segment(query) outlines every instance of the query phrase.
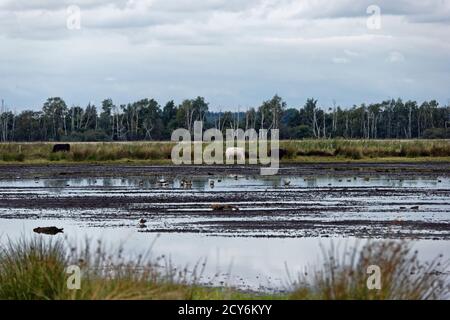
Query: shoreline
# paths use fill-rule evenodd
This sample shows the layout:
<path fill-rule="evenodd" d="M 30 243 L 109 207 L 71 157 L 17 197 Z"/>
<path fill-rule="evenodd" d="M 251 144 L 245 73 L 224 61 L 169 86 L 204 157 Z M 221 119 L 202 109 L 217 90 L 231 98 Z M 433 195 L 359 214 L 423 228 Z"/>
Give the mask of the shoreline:
<path fill-rule="evenodd" d="M 134 176 L 148 176 L 163 175 L 167 176 L 188 175 L 223 175 L 232 174 L 259 175 L 260 165 L 187 165 L 153 164 L 146 162 L 130 162 L 86 163 L 82 162 L 72 163 L 54 163 L 56 162 L 34 164 L 18 163 L 2 164 L 0 161 L 0 179 L 47 178 L 65 177 L 72 178 L 95 177 L 110 177 L 119 176 L 123 177 Z M 318 176 L 329 175 L 340 176 L 349 175 L 360 176 L 387 175 L 402 176 L 406 177 L 418 175 L 433 176 L 450 176 L 450 161 L 405 162 L 359 162 L 348 161 L 344 162 L 281 163 L 277 176 L 291 175 L 300 176 L 320 175 Z"/>

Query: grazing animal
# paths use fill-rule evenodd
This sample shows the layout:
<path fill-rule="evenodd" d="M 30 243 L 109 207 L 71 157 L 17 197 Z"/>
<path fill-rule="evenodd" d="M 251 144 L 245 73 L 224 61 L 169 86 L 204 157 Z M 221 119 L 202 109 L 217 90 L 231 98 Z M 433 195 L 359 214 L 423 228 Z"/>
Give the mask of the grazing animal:
<path fill-rule="evenodd" d="M 70 152 L 70 144 L 55 144 L 52 151 L 53 153 L 60 152 Z"/>
<path fill-rule="evenodd" d="M 213 210 L 214 211 L 232 211 L 234 210 L 238 211 L 239 209 L 235 206 L 228 204 L 212 204 L 211 207 Z"/>
<path fill-rule="evenodd" d="M 419 206 L 414 206 L 410 208 L 413 210 L 418 210 L 419 208 Z"/>
<path fill-rule="evenodd" d="M 235 158 L 235 157 L 239 160 L 245 160 L 245 150 L 242 148 L 232 147 L 226 149 L 226 157 L 227 161 L 229 158 L 230 160 Z"/>
<path fill-rule="evenodd" d="M 33 229 L 34 232 L 40 234 L 42 234 L 55 235 L 59 233 L 63 233 L 63 228 L 58 228 L 53 226 L 51 227 L 38 227 Z"/>
<path fill-rule="evenodd" d="M 279 159 L 281 159 L 288 155 L 288 151 L 286 149 L 280 148 L 279 147 L 278 155 Z M 268 156 L 271 157 L 271 150 L 268 150 Z"/>
<path fill-rule="evenodd" d="M 285 180 L 284 182 L 284 186 L 289 186 L 291 183 L 291 181 L 289 181 Z"/>
<path fill-rule="evenodd" d="M 281 159 L 285 157 L 287 154 L 288 156 L 288 151 L 285 149 L 280 148 L 279 151 L 279 158 Z"/>
<path fill-rule="evenodd" d="M 215 183 L 214 180 L 210 180 L 209 185 L 210 183 L 210 187 L 214 187 Z"/>

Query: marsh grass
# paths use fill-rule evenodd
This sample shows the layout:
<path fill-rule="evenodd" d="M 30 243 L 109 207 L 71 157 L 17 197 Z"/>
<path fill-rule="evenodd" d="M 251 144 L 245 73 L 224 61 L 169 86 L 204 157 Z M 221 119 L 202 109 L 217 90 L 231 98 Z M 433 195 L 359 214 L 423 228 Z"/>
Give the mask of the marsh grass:
<path fill-rule="evenodd" d="M 400 158 L 404 159 L 450 157 L 450 140 L 349 140 L 337 139 L 335 140 L 302 140 L 280 141 L 280 146 L 286 153 L 282 161 L 302 161 L 306 159 L 342 160 L 350 160 Z M 175 143 L 171 142 L 108 142 L 103 143 L 72 143 L 70 152 L 66 153 L 62 152 L 52 153 L 52 143 L 6 143 L 0 144 L 0 161 L 7 162 L 21 162 L 25 161 L 38 162 L 98 162 L 121 161 L 151 161 L 170 162 L 172 149 Z"/>
<path fill-rule="evenodd" d="M 450 293 L 450 282 L 448 278 L 449 261 L 444 261 L 441 255 L 430 262 L 421 263 L 418 258 L 418 252 L 413 250 L 411 246 L 404 242 L 392 241 L 367 242 L 359 251 L 355 247 L 347 249 L 347 247 L 340 251 L 335 245 L 328 250 L 322 250 L 325 263 L 321 269 L 311 268 L 311 272 L 305 272 L 299 275 L 299 279 L 291 284 L 294 289 L 290 299 L 318 299 L 333 300 L 337 299 L 380 300 L 420 300 L 448 298 Z M 367 271 L 369 266 L 377 265 L 381 271 L 381 290 L 369 289 L 367 282 L 369 275 Z"/>
<path fill-rule="evenodd" d="M 64 291 L 65 281 L 65 272 L 66 258 L 64 248 L 62 242 L 52 242 L 46 243 L 42 241 L 29 241 L 21 240 L 15 243 L 10 242 L 0 252 L 0 299 L 50 299 L 58 297 Z"/>
<path fill-rule="evenodd" d="M 190 271 L 186 268 L 179 270 L 173 266 L 169 260 L 159 257 L 152 259 L 146 254 L 127 259 L 123 257 L 121 248 L 110 255 L 100 241 L 93 249 L 88 241 L 79 247 L 70 247 L 63 240 L 47 241 L 42 238 L 34 238 L 30 240 L 11 241 L 0 249 L 0 299 L 27 300 L 71 300 L 75 299 L 90 300 L 133 299 L 226 299 L 249 298 L 248 295 L 226 288 L 211 288 L 199 286 L 197 282 L 203 271 L 205 262 L 196 264 Z M 75 265 L 81 267 L 82 277 L 80 290 L 68 290 L 67 285 L 68 275 L 66 271 L 69 265 Z"/>
<path fill-rule="evenodd" d="M 315 156 L 344 158 L 357 160 L 361 159 L 374 158 L 400 157 L 404 158 L 427 157 L 446 157 L 450 156 L 450 140 L 354 140 L 349 140 L 337 139 L 335 140 L 307 140 L 287 142 L 281 142 L 280 144 L 300 156 Z"/>
<path fill-rule="evenodd" d="M 190 272 L 186 268 L 179 270 L 166 260 L 161 264 L 162 257 L 152 259 L 147 255 L 142 255 L 132 258 L 124 258 L 121 249 L 110 255 L 100 242 L 92 249 L 88 242 L 78 248 L 69 246 L 62 241 L 45 241 L 41 237 L 30 240 L 20 240 L 16 242 L 10 242 L 0 250 L 0 299 L 101 299 L 197 299 L 201 300 L 212 299 L 436 299 L 448 296 L 448 279 L 445 274 L 437 271 L 448 269 L 448 263 L 442 263 L 442 256 L 427 264 L 418 263 L 417 252 L 412 252 L 410 247 L 402 242 L 379 242 L 366 244 L 361 250 L 353 248 L 339 258 L 334 248 L 328 252 L 324 252 L 325 262 L 321 268 L 315 269 L 309 274 L 303 274 L 292 285 L 290 294 L 254 294 L 241 292 L 230 288 L 213 288 L 201 286 L 199 280 L 206 262 L 198 263 Z M 367 279 L 366 268 L 373 263 L 381 267 L 382 273 L 382 290 L 368 290 L 366 283 Z M 82 277 L 80 290 L 68 290 L 66 269 L 70 264 L 81 267 Z"/>

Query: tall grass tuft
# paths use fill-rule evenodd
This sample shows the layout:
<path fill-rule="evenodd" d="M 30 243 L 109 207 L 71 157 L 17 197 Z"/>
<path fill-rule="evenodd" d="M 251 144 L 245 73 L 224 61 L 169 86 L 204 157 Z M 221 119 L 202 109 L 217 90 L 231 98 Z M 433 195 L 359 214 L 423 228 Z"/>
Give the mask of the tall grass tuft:
<path fill-rule="evenodd" d="M 65 283 L 65 271 L 66 260 L 64 248 L 61 242 L 44 242 L 40 240 L 21 240 L 15 243 L 9 242 L 0 252 L 0 299 L 53 299 L 59 296 L 64 289 Z"/>
<path fill-rule="evenodd" d="M 371 300 L 398 299 L 419 300 L 448 298 L 450 293 L 448 274 L 449 262 L 443 261 L 443 257 L 439 256 L 431 262 L 421 263 L 418 258 L 418 251 L 412 251 L 412 247 L 404 242 L 386 241 L 379 241 L 366 243 L 360 251 L 355 248 L 345 249 L 340 254 L 334 245 L 329 251 L 323 250 L 325 261 L 322 269 L 313 268 L 311 274 L 305 273 L 300 275 L 299 280 L 293 283 L 295 289 L 289 298 L 296 299 L 324 299 L 329 300 L 356 299 Z M 369 289 L 367 283 L 369 275 L 367 271 L 369 266 L 379 266 L 381 273 L 381 289 Z"/>
<path fill-rule="evenodd" d="M 34 238 L 30 240 L 20 240 L 16 242 L 10 242 L 0 250 L 0 299 L 28 300 L 49 299 L 92 299 L 191 299 L 195 297 L 206 297 L 215 292 L 197 286 L 198 266 L 193 267 L 192 272 L 188 273 L 187 269 L 177 270 L 166 260 L 162 266 L 160 257 L 152 261 L 143 255 L 132 259 L 123 258 L 121 249 L 111 254 L 107 252 L 100 242 L 95 248 L 91 248 L 89 242 L 82 246 L 69 248 L 63 241 L 46 241 L 42 238 Z M 82 272 L 81 290 L 69 290 L 67 286 L 68 275 L 66 271 L 69 265 L 75 265 L 80 267 Z"/>

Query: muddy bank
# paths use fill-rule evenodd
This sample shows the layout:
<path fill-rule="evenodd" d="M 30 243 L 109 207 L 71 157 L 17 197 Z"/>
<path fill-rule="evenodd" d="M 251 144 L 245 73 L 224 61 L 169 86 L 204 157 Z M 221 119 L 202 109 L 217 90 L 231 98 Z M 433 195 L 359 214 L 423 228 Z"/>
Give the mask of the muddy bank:
<path fill-rule="evenodd" d="M 260 166 L 222 165 L 218 166 L 214 165 L 190 166 L 157 166 L 110 164 L 80 164 L 70 165 L 57 163 L 44 165 L 0 165 L 0 179 L 31 178 L 37 177 L 44 178 L 73 177 L 117 177 L 144 176 L 164 175 L 168 176 L 185 175 L 189 176 L 198 175 L 220 175 L 233 174 L 260 175 Z M 438 176 L 450 176 L 450 162 L 404 163 L 330 163 L 287 164 L 281 164 L 278 175 L 293 175 L 310 176 L 331 174 L 345 176 L 355 175 L 360 176 L 367 176 L 383 174 L 408 177 L 417 175 Z"/>

